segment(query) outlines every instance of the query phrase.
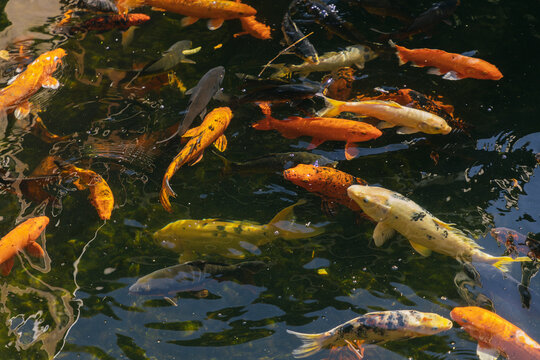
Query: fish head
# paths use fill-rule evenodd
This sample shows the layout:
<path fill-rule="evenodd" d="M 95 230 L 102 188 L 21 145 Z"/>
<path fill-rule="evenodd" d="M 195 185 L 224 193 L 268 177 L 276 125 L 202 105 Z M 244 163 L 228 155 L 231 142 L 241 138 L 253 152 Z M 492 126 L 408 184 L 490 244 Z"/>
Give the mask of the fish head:
<path fill-rule="evenodd" d="M 304 164 L 300 164 L 292 168 L 287 169 L 283 173 L 285 179 L 292 182 L 296 185 L 302 187 L 311 192 L 320 190 L 321 179 L 323 176 L 325 167 L 320 166 L 308 165 Z"/>
<path fill-rule="evenodd" d="M 491 80 L 500 80 L 503 76 L 502 74 L 496 66 L 485 61 L 482 61 L 475 64 L 477 65 L 475 66 L 468 67 L 463 70 L 465 77 L 480 79 Z"/>
<path fill-rule="evenodd" d="M 453 325 L 452 321 L 446 318 L 434 313 L 429 313 L 421 312 L 413 310 L 407 310 L 404 314 L 406 319 L 404 319 L 408 329 L 409 330 L 418 336 L 427 336 L 437 334 L 437 333 L 451 329 Z"/>
<path fill-rule="evenodd" d="M 418 124 L 418 127 L 422 132 L 430 134 L 443 134 L 445 135 L 451 133 L 452 129 L 442 118 L 436 119 L 438 118 L 431 118 L 427 120 L 429 121 L 422 122 Z"/>
<path fill-rule="evenodd" d="M 449 313 L 452 320 L 456 322 L 473 337 L 480 341 L 484 338 L 488 343 L 491 336 L 489 333 L 490 325 L 494 323 L 494 317 L 499 317 L 491 312 L 482 308 L 474 306 L 469 306 L 467 307 L 456 307 Z"/>
<path fill-rule="evenodd" d="M 62 63 L 62 58 L 67 55 L 65 50 L 61 48 L 56 49 L 48 52 L 41 55 L 39 58 L 44 64 L 44 66 L 48 68 L 50 72 L 52 72 L 56 69 L 58 65 Z"/>
<path fill-rule="evenodd" d="M 347 190 L 348 196 L 355 201 L 366 214 L 378 222 L 383 221 L 389 216 L 391 208 L 390 201 L 390 195 L 389 190 L 383 188 L 364 185 L 352 185 Z"/>

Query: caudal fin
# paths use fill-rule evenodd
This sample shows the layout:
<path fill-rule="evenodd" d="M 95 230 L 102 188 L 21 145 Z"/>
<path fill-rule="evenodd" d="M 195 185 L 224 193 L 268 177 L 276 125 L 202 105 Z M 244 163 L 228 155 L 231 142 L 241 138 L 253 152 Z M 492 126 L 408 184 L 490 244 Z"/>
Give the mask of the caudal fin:
<path fill-rule="evenodd" d="M 324 333 L 318 334 L 310 334 L 300 333 L 289 330 L 287 330 L 287 333 L 297 336 L 303 343 L 299 348 L 295 349 L 292 353 L 295 358 L 302 358 L 310 356 L 315 354 L 323 348 L 328 340 L 331 336 Z"/>
<path fill-rule="evenodd" d="M 278 232 L 280 237 L 287 240 L 300 239 L 313 237 L 318 235 L 324 233 L 325 229 L 321 226 L 316 226 L 309 224 L 296 223 L 294 220 L 294 207 L 306 203 L 305 199 L 300 199 L 297 203 L 285 208 L 275 215 L 273 219 L 269 222 L 268 226 L 274 231 L 274 230 Z"/>
<path fill-rule="evenodd" d="M 494 262 L 491 264 L 498 269 L 503 272 L 507 272 L 508 270 L 508 266 L 510 263 L 517 262 L 522 262 L 533 261 L 528 257 L 518 257 L 515 259 L 512 258 L 507 256 L 502 256 L 504 257 L 495 257 L 493 258 Z"/>
<path fill-rule="evenodd" d="M 326 107 L 318 112 L 316 116 L 323 117 L 334 117 L 338 116 L 341 112 L 340 107 L 343 103 L 344 102 L 328 98 L 324 96 L 323 97 L 326 103 Z"/>
<path fill-rule="evenodd" d="M 268 103 L 262 102 L 264 103 L 259 103 L 259 106 L 265 118 L 252 125 L 253 128 L 260 130 L 272 130 L 273 128 L 271 122 L 273 119 L 271 116 L 271 111 L 270 106 Z"/>

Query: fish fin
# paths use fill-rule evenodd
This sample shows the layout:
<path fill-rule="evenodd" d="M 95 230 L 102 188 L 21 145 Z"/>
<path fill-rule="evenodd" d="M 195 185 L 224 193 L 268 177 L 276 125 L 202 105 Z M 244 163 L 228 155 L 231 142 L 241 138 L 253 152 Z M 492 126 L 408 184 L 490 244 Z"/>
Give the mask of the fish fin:
<path fill-rule="evenodd" d="M 357 69 L 362 70 L 364 69 L 365 64 L 363 63 L 356 63 L 354 64 Z"/>
<path fill-rule="evenodd" d="M 54 89 L 58 89 L 60 85 L 59 81 L 55 78 L 51 76 L 49 76 L 42 82 L 42 86 L 43 88 Z"/>
<path fill-rule="evenodd" d="M 207 22 L 207 26 L 209 30 L 215 30 L 219 29 L 222 25 L 224 21 L 224 19 L 220 18 L 215 18 L 213 19 L 209 19 Z"/>
<path fill-rule="evenodd" d="M 395 230 L 387 225 L 383 222 L 379 222 L 376 226 L 373 232 L 373 238 L 376 246 L 378 247 L 382 246 L 385 242 L 395 234 Z"/>
<path fill-rule="evenodd" d="M 312 139 L 310 143 L 307 147 L 306 150 L 310 150 L 314 149 L 320 145 L 325 142 L 325 139 L 316 138 L 312 138 Z"/>
<path fill-rule="evenodd" d="M 187 17 L 182 18 L 181 22 L 181 26 L 184 27 L 191 25 L 200 19 L 198 18 L 189 16 L 185 16 Z"/>
<path fill-rule="evenodd" d="M 252 123 L 252 127 L 258 130 L 271 130 L 273 129 L 270 121 L 270 118 L 266 117 L 257 122 L 253 124 Z"/>
<path fill-rule="evenodd" d="M 459 76 L 459 74 L 454 71 L 448 71 L 443 77 L 443 79 L 448 80 L 453 80 L 453 81 L 457 80 L 461 80 L 463 78 Z"/>
<path fill-rule="evenodd" d="M 0 265 L 0 270 L 3 276 L 7 276 L 10 272 L 14 264 L 14 256 L 12 256 L 12 257 L 8 259 L 1 264 Z"/>
<path fill-rule="evenodd" d="M 310 356 L 315 354 L 321 350 L 332 338 L 332 337 L 329 333 L 309 334 L 295 332 L 287 329 L 287 333 L 297 336 L 303 343 L 299 348 L 295 349 L 292 353 L 295 358 L 302 358 Z"/>
<path fill-rule="evenodd" d="M 340 107 L 344 102 L 328 98 L 324 96 L 323 97 L 327 106 L 323 109 L 318 112 L 316 116 L 323 117 L 334 117 L 340 114 L 341 113 L 340 108 Z"/>
<path fill-rule="evenodd" d="M 204 153 L 201 153 L 198 158 L 188 164 L 189 166 L 193 166 L 202 160 Z"/>
<path fill-rule="evenodd" d="M 346 160 L 351 160 L 355 158 L 359 155 L 360 152 L 358 148 L 356 143 L 351 143 L 347 142 L 345 145 L 345 156 Z"/>
<path fill-rule="evenodd" d="M 515 259 L 512 258 L 507 256 L 504 256 L 500 257 L 494 257 L 495 262 L 491 264 L 502 272 L 507 272 L 508 270 L 508 264 L 512 263 L 513 262 L 524 262 L 533 261 L 528 257 L 518 257 Z"/>
<path fill-rule="evenodd" d="M 441 69 L 435 68 L 429 68 L 427 71 L 428 74 L 435 75 L 443 75 L 444 73 L 439 70 Z"/>
<path fill-rule="evenodd" d="M 382 121 L 378 123 L 377 126 L 378 129 L 383 129 L 395 127 L 395 124 L 390 123 L 385 121 Z"/>
<path fill-rule="evenodd" d="M 225 135 L 221 135 L 213 144 L 218 151 L 223 152 L 227 147 L 227 137 L 226 139 Z"/>
<path fill-rule="evenodd" d="M 477 354 L 479 358 L 479 360 L 495 360 L 499 357 L 499 353 L 496 349 L 489 347 L 489 345 L 479 342 L 477 346 Z"/>
<path fill-rule="evenodd" d="M 40 245 L 34 241 L 30 242 L 29 242 L 25 249 L 31 256 L 38 257 L 43 257 L 44 255 L 44 251 Z"/>
<path fill-rule="evenodd" d="M 287 220 L 291 220 L 294 214 L 293 212 L 294 208 L 298 205 L 302 205 L 306 203 L 306 200 L 302 199 L 298 201 L 298 202 L 283 209 L 279 212 L 272 218 L 268 224 L 268 225 L 272 225 L 280 221 Z"/>
<path fill-rule="evenodd" d="M 472 50 L 465 52 L 461 53 L 462 56 L 470 57 L 474 57 L 478 54 L 478 50 Z"/>
<path fill-rule="evenodd" d="M 205 115 L 206 117 L 207 112 L 207 108 L 204 108 L 200 113 L 199 115 L 202 121 L 203 120 L 204 120 Z"/>
<path fill-rule="evenodd" d="M 299 137 L 299 135 L 293 131 L 281 131 L 279 132 L 283 135 L 282 136 L 288 139 L 295 139 Z M 309 145 L 308 146 L 309 148 Z"/>
<path fill-rule="evenodd" d="M 190 59 L 185 58 L 179 61 L 182 63 L 191 64 L 196 64 L 196 62 Z"/>
<path fill-rule="evenodd" d="M 144 4 L 144 0 L 117 0 L 116 7 L 117 7 L 119 12 L 122 13 L 126 13 L 131 9 L 145 5 Z"/>
<path fill-rule="evenodd" d="M 406 127 L 399 127 L 396 132 L 398 134 L 402 135 L 411 134 L 419 132 L 419 130 L 414 128 Z"/>
<path fill-rule="evenodd" d="M 424 246 L 419 244 L 412 241 L 409 241 L 414 250 L 416 251 L 423 256 L 427 257 L 428 256 L 432 253 L 432 250 Z"/>
<path fill-rule="evenodd" d="M 166 12 L 167 10 L 162 8 L 156 7 L 151 7 L 152 12 L 153 11 Z"/>
<path fill-rule="evenodd" d="M 14 76 L 8 80 L 7 85 L 9 85 L 13 83 L 19 76 L 21 74 L 18 74 Z"/>
<path fill-rule="evenodd" d="M 194 127 L 185 132 L 182 136 L 182 137 L 186 137 L 186 138 L 190 137 L 194 137 L 198 135 L 199 135 L 200 127 Z"/>
<path fill-rule="evenodd" d="M 31 104 L 27 101 L 18 106 L 15 110 L 14 112 L 14 116 L 19 120 L 25 118 L 30 112 L 30 110 Z"/>
<path fill-rule="evenodd" d="M 458 230 L 453 227 L 454 224 L 446 223 L 436 218 L 432 218 L 433 222 L 435 223 L 441 227 L 445 228 L 445 229 L 453 231 L 456 230 Z"/>
<path fill-rule="evenodd" d="M 191 95 L 194 91 L 196 89 L 196 85 L 195 87 L 191 88 L 184 93 L 186 95 Z"/>

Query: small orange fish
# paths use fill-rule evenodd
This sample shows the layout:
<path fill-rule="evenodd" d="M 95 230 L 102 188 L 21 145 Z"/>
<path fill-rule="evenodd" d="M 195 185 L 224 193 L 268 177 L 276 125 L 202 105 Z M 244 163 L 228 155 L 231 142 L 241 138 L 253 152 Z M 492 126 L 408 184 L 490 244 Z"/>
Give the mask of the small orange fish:
<path fill-rule="evenodd" d="M 160 202 L 167 211 L 172 212 L 172 208 L 169 200 L 169 196 L 177 197 L 169 184 L 170 179 L 180 167 L 187 163 L 192 166 L 199 162 L 203 157 L 204 150 L 213 143 L 216 148 L 221 152 L 225 150 L 227 146 L 227 140 L 223 133 L 227 128 L 233 116 L 231 109 L 227 107 L 221 107 L 213 110 L 207 114 L 200 126 L 188 130 L 182 137 L 192 137 L 173 160 L 166 171 L 162 181 L 162 187 L 160 193 Z"/>
<path fill-rule="evenodd" d="M 312 140 L 307 149 L 310 150 L 315 148 L 319 145 L 328 140 L 345 141 L 345 156 L 347 160 L 352 159 L 357 156 L 359 152 L 355 143 L 366 141 L 377 138 L 383 134 L 380 130 L 369 124 L 362 122 L 338 118 L 325 118 L 321 117 L 303 118 L 294 116 L 283 120 L 279 120 L 272 117 L 269 113 L 268 104 L 260 104 L 261 108 L 266 117 L 251 126 L 258 130 L 276 130 L 281 133 L 284 137 L 292 139 L 301 136 L 311 136 Z"/>
<path fill-rule="evenodd" d="M 208 29 L 213 30 L 220 28 L 224 21 L 227 20 L 249 16 L 253 16 L 258 12 L 249 5 L 226 0 L 118 0 L 117 5 L 121 12 L 127 12 L 128 9 L 146 5 L 172 12 L 185 15 L 181 22 L 181 26 L 187 26 L 192 24 L 201 18 L 208 18 Z"/>
<path fill-rule="evenodd" d="M 322 79 L 322 83 L 324 87 L 323 94 L 328 97 L 337 100 L 346 101 L 350 99 L 354 80 L 356 79 L 354 75 L 355 71 L 352 67 L 344 67 L 339 69 L 336 71 L 332 72 L 332 74 L 326 76 Z"/>
<path fill-rule="evenodd" d="M 64 176 L 74 176 L 79 178 L 72 183 L 80 190 L 89 189 L 90 193 L 89 198 L 92 204 L 97 211 L 98 215 L 102 220 L 106 220 L 110 219 L 114 204 L 114 199 L 112 191 L 106 181 L 98 174 L 91 170 L 82 169 L 70 164 L 63 164 L 59 166 L 62 168 L 62 172 Z"/>
<path fill-rule="evenodd" d="M 232 35 L 235 37 L 238 37 L 244 35 L 250 35 L 256 38 L 264 40 L 271 39 L 271 28 L 263 23 L 257 21 L 255 16 L 250 16 L 246 17 L 240 17 L 239 19 L 242 25 L 243 32 Z M 240 0 L 236 0 L 237 3 L 240 3 Z"/>
<path fill-rule="evenodd" d="M 501 354 L 510 360 L 540 359 L 540 344 L 531 338 L 522 330 L 516 326 L 493 312 L 477 307 L 472 306 L 470 307 L 457 307 L 452 310 L 450 314 L 451 318 L 459 324 L 474 338 L 478 341 L 477 353 L 481 359 L 491 359 L 495 360 Z"/>
<path fill-rule="evenodd" d="M 336 203 L 342 204 L 354 211 L 361 211 L 361 208 L 347 195 L 347 187 L 358 184 L 363 185 L 368 184 L 363 179 L 355 177 L 349 174 L 329 167 L 300 164 L 295 167 L 288 169 L 283 172 L 284 178 L 292 182 L 296 185 L 304 188 L 310 192 L 312 192 L 323 198 L 323 208 L 333 209 Z"/>
<path fill-rule="evenodd" d="M 27 116 L 30 111 L 30 104 L 27 99 L 38 91 L 42 87 L 46 88 L 57 89 L 60 85 L 57 79 L 51 76 L 56 69 L 58 64 L 61 64 L 61 59 L 67 54 L 62 48 L 57 49 L 47 52 L 41 55 L 28 66 L 25 71 L 15 77 L 8 86 L 0 90 L 0 112 L 6 113 L 15 109 L 15 116 L 19 119 Z"/>
<path fill-rule="evenodd" d="M 43 231 L 49 222 L 49 218 L 46 216 L 41 216 L 28 219 L 17 226 L 1 239 L 0 240 L 0 270 L 4 276 L 7 276 L 10 272 L 13 266 L 16 253 L 24 248 L 31 255 L 35 257 L 44 257 L 44 250 L 35 241 Z"/>
<path fill-rule="evenodd" d="M 492 80 L 500 80 L 503 76 L 496 66 L 486 61 L 479 59 L 454 53 L 449 53 L 442 50 L 422 48 L 420 49 L 410 49 L 391 43 L 397 50 L 397 55 L 401 66 L 410 61 L 414 66 L 421 67 L 429 66 L 435 68 L 429 70 L 428 73 L 438 75 L 444 75 L 443 78 L 449 80 L 459 80 L 469 78 Z"/>

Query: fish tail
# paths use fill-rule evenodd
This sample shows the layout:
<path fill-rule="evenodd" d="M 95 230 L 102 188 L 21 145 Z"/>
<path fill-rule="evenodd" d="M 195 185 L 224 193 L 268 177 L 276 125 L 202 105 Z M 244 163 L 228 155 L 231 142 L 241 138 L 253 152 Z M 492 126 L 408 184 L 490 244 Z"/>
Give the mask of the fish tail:
<path fill-rule="evenodd" d="M 316 226 L 309 224 L 296 223 L 294 220 L 294 208 L 299 205 L 305 204 L 306 200 L 302 199 L 295 203 L 285 208 L 275 215 L 273 219 L 268 224 L 269 228 L 279 234 L 278 236 L 286 240 L 300 239 L 313 237 L 318 235 L 324 233 L 325 229 L 321 226 Z"/>
<path fill-rule="evenodd" d="M 289 77 L 291 74 L 291 69 L 282 63 L 279 64 L 270 64 L 267 66 L 277 70 L 269 77 L 272 78 L 280 78 Z"/>
<path fill-rule="evenodd" d="M 120 13 L 126 13 L 131 9 L 142 6 L 145 4 L 145 0 L 117 0 L 117 7 Z"/>
<path fill-rule="evenodd" d="M 326 107 L 318 112 L 316 116 L 323 117 L 334 117 L 338 116 L 341 112 L 340 107 L 343 103 L 344 102 L 332 99 L 331 99 L 325 96 L 322 97 L 324 98 L 326 105 Z"/>
<path fill-rule="evenodd" d="M 271 122 L 273 119 L 271 116 L 271 109 L 268 103 L 259 103 L 259 106 L 265 118 L 264 118 L 251 126 L 254 128 L 260 130 L 272 130 L 273 128 Z"/>
<path fill-rule="evenodd" d="M 295 332 L 291 330 L 287 330 L 287 333 L 297 336 L 303 343 L 299 348 L 295 349 L 292 353 L 295 358 L 302 358 L 310 356 L 315 354 L 321 350 L 328 343 L 332 336 L 332 335 L 328 333 L 312 334 L 301 333 Z"/>
<path fill-rule="evenodd" d="M 514 259 L 510 257 L 506 256 L 501 256 L 503 257 L 493 257 L 495 262 L 491 264 L 502 272 L 507 272 L 508 270 L 508 266 L 510 263 L 517 262 L 522 262 L 533 261 L 528 257 L 518 257 Z"/>

